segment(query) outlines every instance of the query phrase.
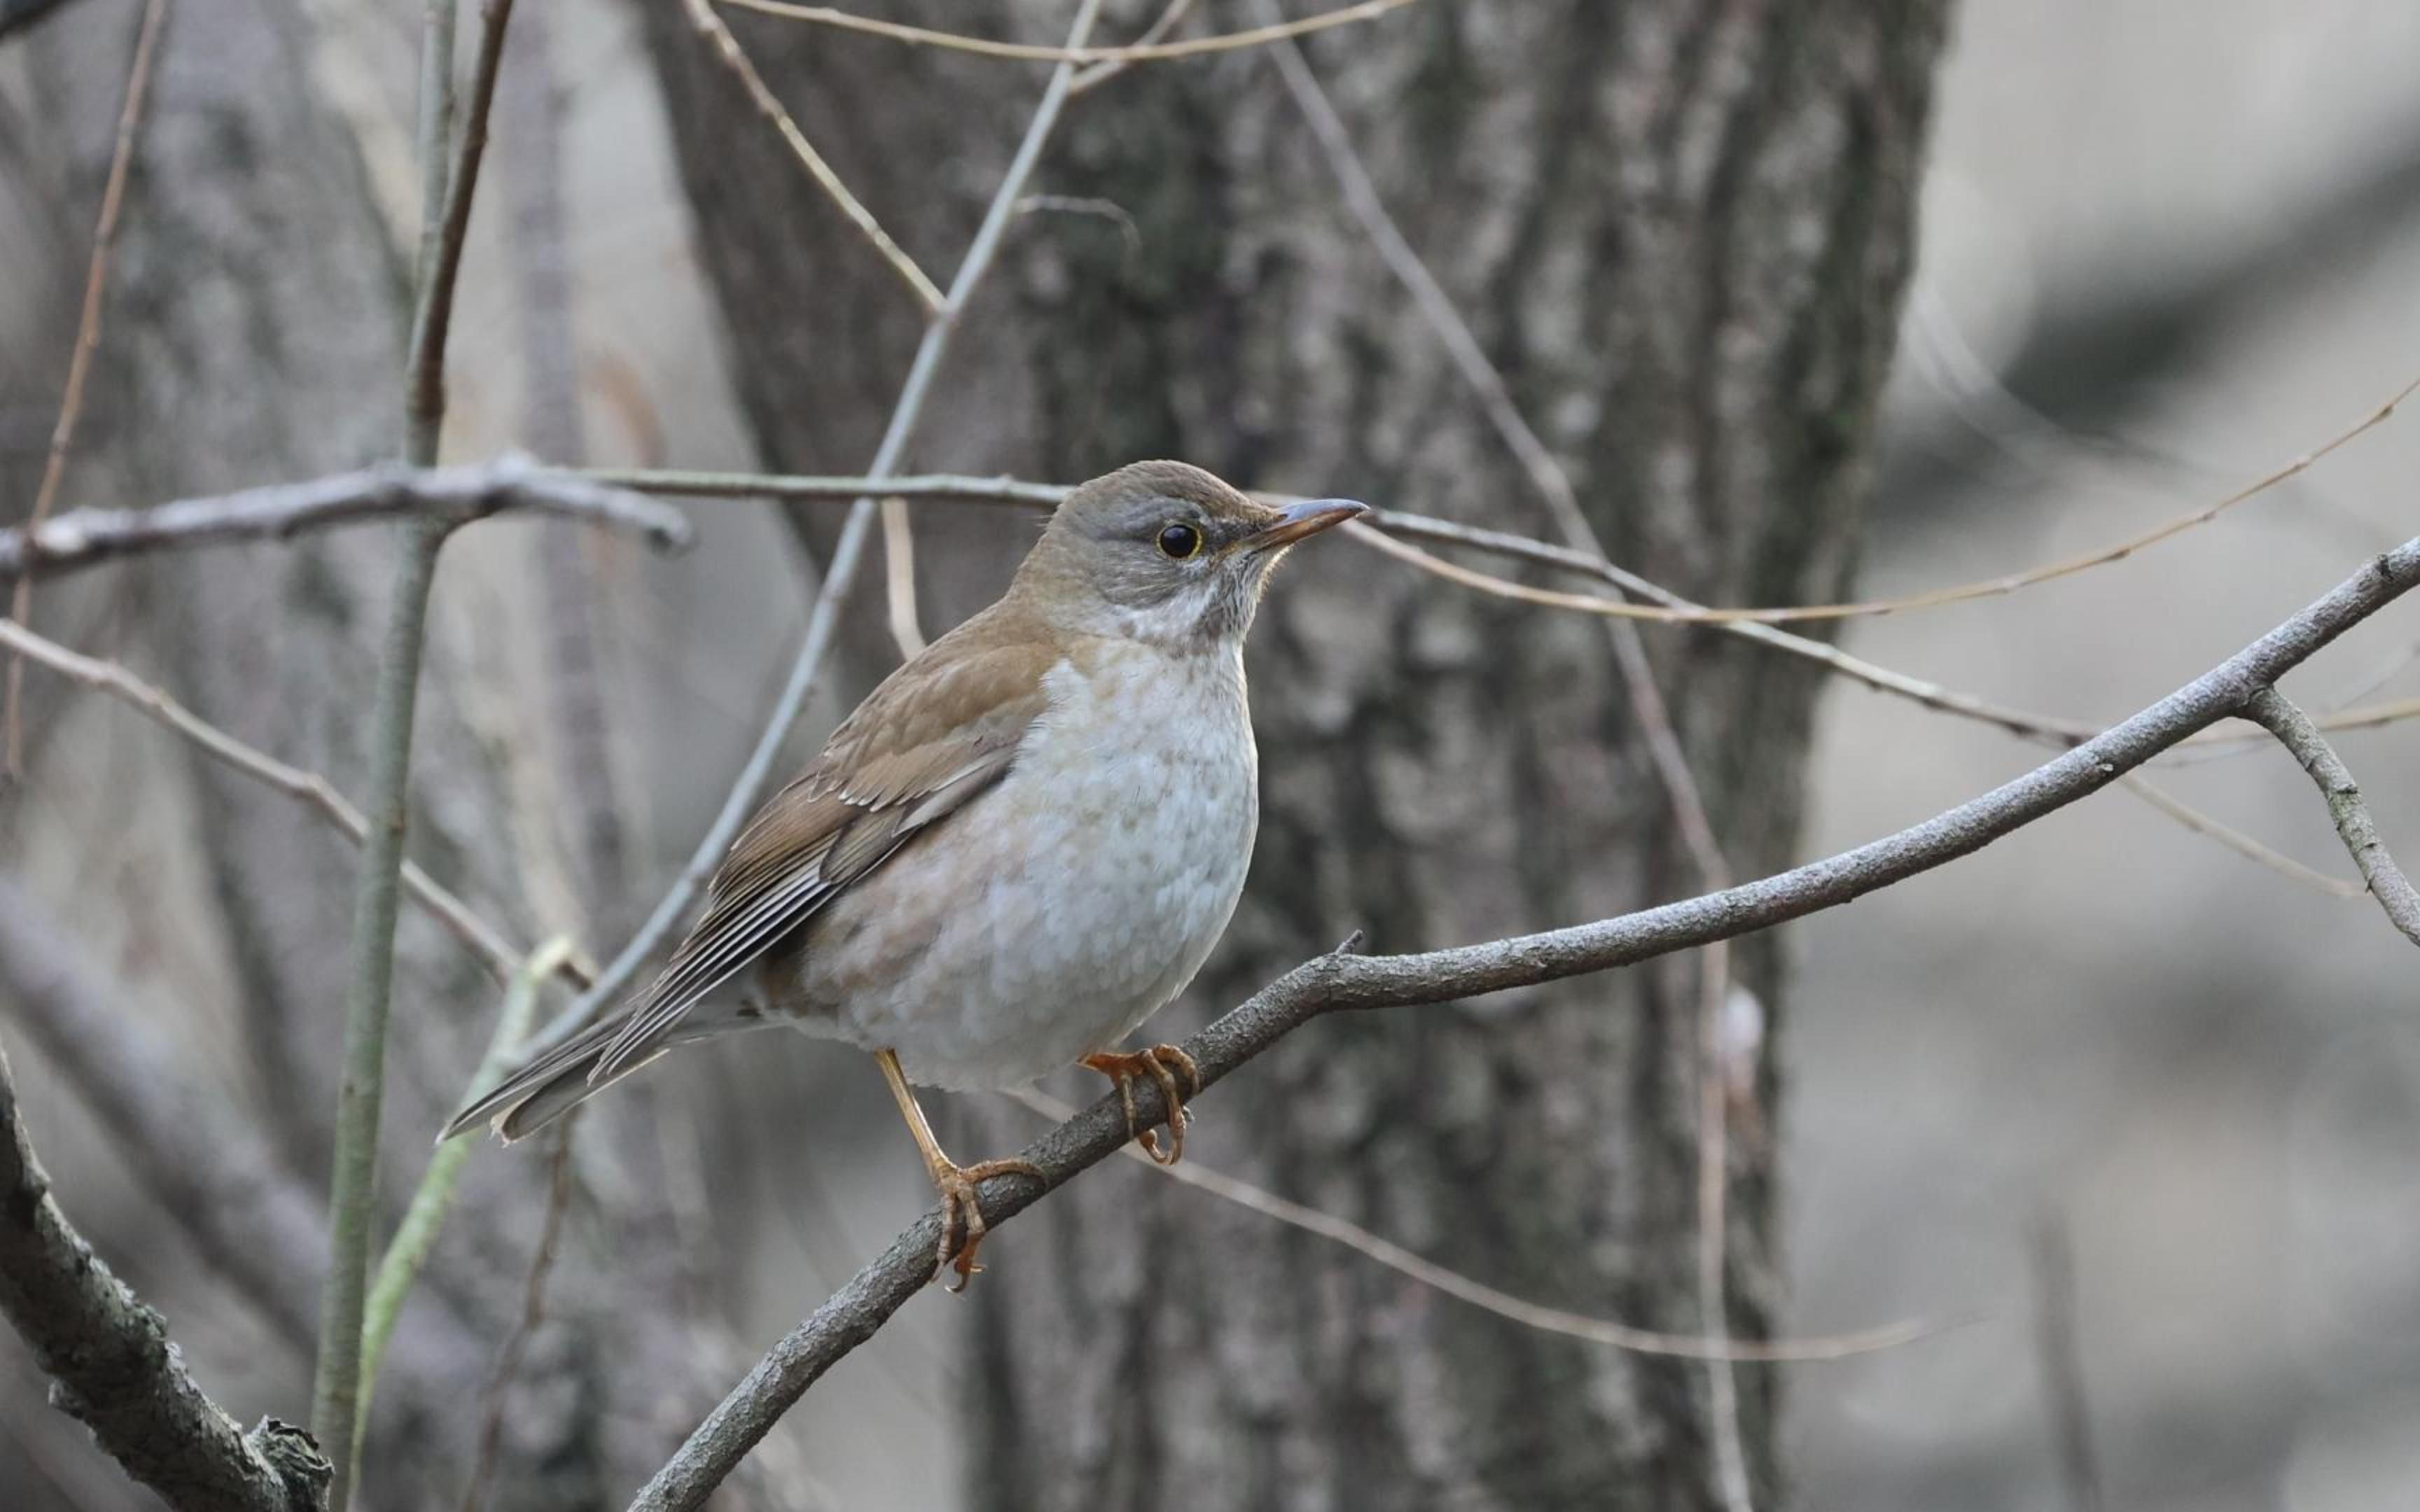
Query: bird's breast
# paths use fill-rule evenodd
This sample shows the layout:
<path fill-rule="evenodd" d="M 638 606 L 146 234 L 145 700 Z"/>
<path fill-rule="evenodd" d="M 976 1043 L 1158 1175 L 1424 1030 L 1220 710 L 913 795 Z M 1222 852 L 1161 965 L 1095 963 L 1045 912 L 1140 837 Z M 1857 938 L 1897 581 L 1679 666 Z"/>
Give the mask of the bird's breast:
<path fill-rule="evenodd" d="M 999 784 L 836 903 L 820 949 L 808 949 L 808 995 L 828 1004 L 844 1037 L 897 1051 L 913 1080 L 951 1087 L 1016 1086 L 1113 1043 L 1182 990 L 1202 964 L 1232 916 L 1248 872 L 1257 820 L 1257 764 L 1239 656 L 1182 655 L 1116 641 L 1074 650 L 1043 678 L 1048 702 Z"/>

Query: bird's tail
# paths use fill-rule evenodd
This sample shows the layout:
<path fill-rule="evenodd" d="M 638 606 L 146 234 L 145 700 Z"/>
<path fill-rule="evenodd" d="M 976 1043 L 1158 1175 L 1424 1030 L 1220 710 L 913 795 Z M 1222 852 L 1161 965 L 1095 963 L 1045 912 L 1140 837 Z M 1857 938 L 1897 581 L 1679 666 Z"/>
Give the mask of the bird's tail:
<path fill-rule="evenodd" d="M 635 1072 L 675 1046 L 762 1027 L 775 1021 L 756 1006 L 735 1003 L 728 1006 L 700 1004 L 684 1016 L 675 1029 L 642 1054 L 628 1058 L 602 1077 L 596 1074 L 629 1020 L 624 1013 L 589 1026 L 512 1072 L 500 1085 L 474 1099 L 455 1115 L 439 1137 L 441 1143 L 486 1120 L 507 1144 L 537 1132 L 592 1095 Z"/>

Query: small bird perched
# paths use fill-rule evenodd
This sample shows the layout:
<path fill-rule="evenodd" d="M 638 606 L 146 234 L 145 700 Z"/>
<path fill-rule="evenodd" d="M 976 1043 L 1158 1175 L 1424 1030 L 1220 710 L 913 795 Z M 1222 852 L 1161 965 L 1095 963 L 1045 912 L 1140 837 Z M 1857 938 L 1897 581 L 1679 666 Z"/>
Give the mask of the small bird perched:
<path fill-rule="evenodd" d="M 975 1184 L 996 1174 L 1040 1174 L 1021 1160 L 957 1165 L 939 1148 L 908 1084 L 964 1089 L 1015 1088 L 1078 1062 L 1112 1077 L 1134 1125 L 1133 1078 L 1150 1075 L 1163 1092 L 1171 1137 L 1165 1157 L 1148 1129 L 1135 1134 L 1155 1160 L 1180 1157 L 1186 1119 L 1176 1078 L 1199 1089 L 1193 1062 L 1172 1044 L 1125 1054 L 1112 1048 L 1188 984 L 1230 920 L 1245 878 L 1257 827 L 1257 755 L 1246 698 L 1242 646 L 1271 569 L 1293 544 L 1367 512 L 1363 504 L 1332 498 L 1271 507 L 1190 465 L 1138 462 L 1076 488 L 1059 507 L 1002 597 L 894 671 L 837 729 L 814 764 L 755 814 L 714 876 L 706 912 L 634 1005 L 542 1055 L 456 1116 L 447 1136 L 489 1119 L 507 1141 L 524 1136 L 673 1047 L 781 1023 L 875 1054 L 944 1202 L 940 1259 L 969 1279 L 985 1228 Z M 747 990 L 727 1001 L 707 999 L 745 972 Z"/>

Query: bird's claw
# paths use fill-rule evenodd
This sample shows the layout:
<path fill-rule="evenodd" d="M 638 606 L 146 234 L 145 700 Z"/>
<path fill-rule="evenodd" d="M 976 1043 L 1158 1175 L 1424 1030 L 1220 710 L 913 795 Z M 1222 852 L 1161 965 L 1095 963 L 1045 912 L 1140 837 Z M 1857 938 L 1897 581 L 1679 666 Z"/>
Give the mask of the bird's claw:
<path fill-rule="evenodd" d="M 936 1267 L 954 1270 L 957 1279 L 946 1288 L 960 1294 L 982 1269 L 975 1257 L 987 1230 L 977 1190 L 982 1181 L 1002 1175 L 1020 1175 L 1041 1181 L 1044 1174 L 1032 1163 L 1019 1159 L 999 1159 L 966 1166 L 951 1165 L 933 1173 L 941 1200 L 942 1221 Z"/>
<path fill-rule="evenodd" d="M 1085 1057 L 1081 1064 L 1111 1078 L 1117 1088 L 1129 1132 L 1155 1164 L 1172 1166 L 1182 1158 L 1186 1130 L 1191 1117 L 1184 1101 L 1198 1093 L 1201 1084 L 1199 1070 L 1191 1057 L 1176 1045 L 1163 1043 L 1132 1053 L 1103 1052 Z M 1161 1091 L 1171 1138 L 1164 1155 L 1153 1129 L 1140 1126 L 1133 1088 L 1136 1076 L 1150 1075 Z M 1187 1089 L 1180 1094 L 1176 1078 L 1181 1072 Z"/>

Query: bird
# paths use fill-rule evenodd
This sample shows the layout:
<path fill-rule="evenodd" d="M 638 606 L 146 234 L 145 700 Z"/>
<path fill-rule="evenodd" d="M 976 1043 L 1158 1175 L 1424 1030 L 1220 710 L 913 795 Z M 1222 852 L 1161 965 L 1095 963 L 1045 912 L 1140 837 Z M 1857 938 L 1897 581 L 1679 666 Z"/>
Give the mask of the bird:
<path fill-rule="evenodd" d="M 837 727 L 814 763 L 757 811 L 720 863 L 702 916 L 646 989 L 621 1011 L 534 1058 L 458 1112 L 441 1139 L 489 1122 L 506 1142 L 526 1136 L 673 1048 L 781 1025 L 863 1048 L 874 1056 L 939 1193 L 944 1213 L 936 1268 L 950 1267 L 964 1289 L 985 1231 L 976 1187 L 994 1175 L 1041 1175 L 1021 1159 L 955 1164 L 936 1139 L 913 1090 L 1019 1088 L 1058 1068 L 1080 1064 L 1111 1078 L 1137 1142 L 1163 1165 L 1178 1160 L 1199 1071 L 1179 1047 L 1115 1048 L 1188 985 L 1227 927 L 1244 886 L 1258 824 L 1258 762 L 1241 652 L 1272 570 L 1294 545 L 1369 512 L 1351 499 L 1264 502 L 1181 461 L 1140 461 L 1078 486 L 1060 502 L 1001 597 L 902 663 Z M 1134 1088 L 1145 1076 L 1162 1091 L 1169 1145 L 1137 1123 Z"/>

